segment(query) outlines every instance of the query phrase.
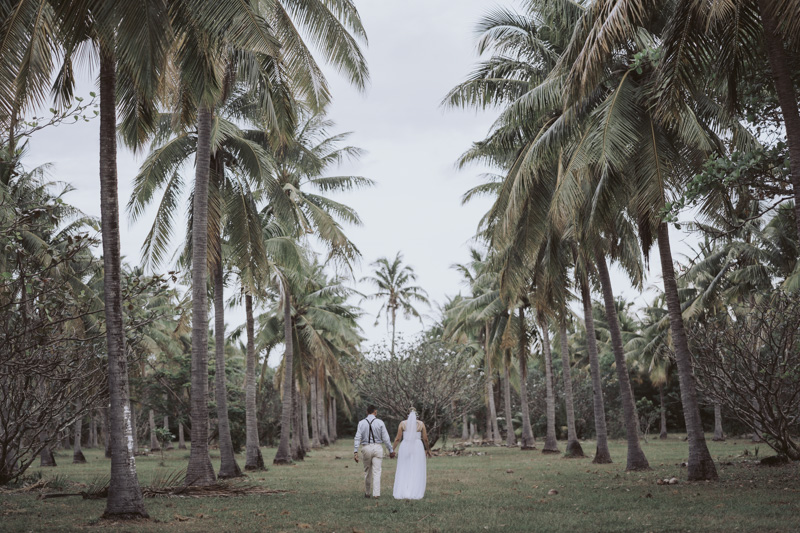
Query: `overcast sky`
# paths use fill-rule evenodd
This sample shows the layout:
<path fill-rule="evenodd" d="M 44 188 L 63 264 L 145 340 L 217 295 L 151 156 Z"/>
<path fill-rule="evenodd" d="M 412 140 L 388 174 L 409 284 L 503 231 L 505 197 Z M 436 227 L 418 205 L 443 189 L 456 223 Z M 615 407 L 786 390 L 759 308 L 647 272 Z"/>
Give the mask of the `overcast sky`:
<path fill-rule="evenodd" d="M 337 124 L 337 132 L 353 131 L 349 143 L 368 151 L 360 162 L 345 165 L 338 173 L 354 173 L 377 181 L 376 188 L 336 197 L 355 208 L 363 219 L 363 226 L 346 228 L 364 256 L 356 277 L 368 274 L 371 262 L 382 256 L 393 257 L 399 250 L 419 274 L 419 282 L 437 303 L 464 289 L 451 264 L 466 261 L 469 242 L 489 204 L 486 199 L 461 206 L 460 195 L 479 182 L 480 167 L 457 172 L 454 165 L 458 156 L 474 141 L 485 137 L 495 114 L 441 109 L 440 102 L 449 89 L 464 79 L 477 62 L 475 24 L 495 3 L 477 0 L 356 0 L 370 40 L 366 53 L 371 74 L 371 85 L 361 94 L 332 72 L 329 77 L 334 99 L 329 115 Z M 72 183 L 77 189 L 67 200 L 89 214 L 99 216 L 98 121 L 44 130 L 33 138 L 27 164 L 54 163 L 53 178 Z M 141 245 L 153 218 L 145 217 L 135 226 L 122 221 L 122 249 L 126 262 L 138 263 Z M 121 147 L 118 160 L 121 208 L 127 203 L 140 160 Z M 368 345 L 387 337 L 385 321 L 373 326 L 379 303 L 366 302 L 362 324 Z M 614 274 L 615 291 L 643 305 L 645 301 L 621 275 Z M 421 330 L 419 322 L 400 320 L 398 330 L 409 336 Z M 660 280 L 657 256 L 653 255 L 649 279 L 651 284 Z M 233 311 L 226 318 L 230 328 L 243 322 L 243 312 Z M 686 251 L 676 235 L 674 252 Z M 92 89 L 91 78 L 87 78 L 84 95 Z M 184 229 L 183 218 L 178 224 L 179 233 Z M 436 309 L 420 309 L 429 315 Z M 367 293 L 370 287 L 358 286 Z"/>

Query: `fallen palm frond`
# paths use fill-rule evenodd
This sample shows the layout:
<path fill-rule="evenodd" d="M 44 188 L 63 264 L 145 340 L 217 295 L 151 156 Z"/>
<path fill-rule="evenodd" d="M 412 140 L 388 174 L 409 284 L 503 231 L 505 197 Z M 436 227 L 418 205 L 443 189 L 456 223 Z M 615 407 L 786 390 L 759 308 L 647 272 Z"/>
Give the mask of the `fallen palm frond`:
<path fill-rule="evenodd" d="M 151 486 L 143 488 L 143 496 L 147 498 L 158 497 L 191 497 L 195 498 L 204 497 L 218 497 L 241 496 L 256 494 L 274 494 L 291 492 L 292 491 L 271 489 L 266 488 L 239 482 L 227 482 L 221 481 L 210 485 L 200 486 L 188 486 L 186 485 L 158 488 Z"/>

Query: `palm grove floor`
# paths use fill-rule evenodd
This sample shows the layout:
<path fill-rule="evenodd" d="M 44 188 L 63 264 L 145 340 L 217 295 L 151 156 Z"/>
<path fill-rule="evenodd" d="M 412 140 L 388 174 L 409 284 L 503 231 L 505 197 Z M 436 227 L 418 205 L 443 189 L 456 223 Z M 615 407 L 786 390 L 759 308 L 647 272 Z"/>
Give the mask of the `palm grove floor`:
<path fill-rule="evenodd" d="M 365 500 L 362 495 L 362 468 L 352 462 L 348 438 L 329 448 L 315 452 L 303 463 L 251 475 L 247 482 L 288 492 L 221 498 L 155 498 L 145 500 L 151 520 L 131 523 L 114 523 L 98 520 L 106 502 L 76 497 L 38 500 L 35 493 L 0 493 L 0 531 L 220 532 L 225 531 L 261 532 L 268 531 L 409 532 L 560 531 L 792 531 L 800 512 L 800 464 L 766 468 L 740 456 L 746 448 L 752 455 L 755 446 L 747 440 L 708 443 L 720 469 L 720 483 L 684 483 L 686 443 L 674 437 L 667 441 L 652 440 L 643 446 L 654 470 L 642 473 L 624 473 L 624 442 L 611 442 L 612 465 L 594 466 L 589 459 L 570 459 L 513 449 L 487 447 L 466 449 L 483 455 L 439 456 L 428 462 L 428 489 L 425 500 L 414 502 L 396 501 L 390 496 L 396 461 L 384 460 L 381 500 Z M 80 485 L 108 472 L 109 464 L 97 450 L 87 451 L 88 465 L 71 465 L 71 452 L 56 457 L 61 466 L 41 470 L 45 479 L 55 477 L 63 492 L 80 491 Z M 136 458 L 141 483 L 148 485 L 155 476 L 185 467 L 189 453 L 176 450 L 167 453 L 164 467 L 160 455 Z M 675 476 L 682 481 L 676 485 L 656 485 L 657 479 Z M 266 449 L 264 457 L 273 457 L 275 451 Z M 586 442 L 583 450 L 593 450 L 593 443 Z M 218 468 L 217 453 L 212 455 Z M 761 456 L 767 447 L 760 445 Z"/>

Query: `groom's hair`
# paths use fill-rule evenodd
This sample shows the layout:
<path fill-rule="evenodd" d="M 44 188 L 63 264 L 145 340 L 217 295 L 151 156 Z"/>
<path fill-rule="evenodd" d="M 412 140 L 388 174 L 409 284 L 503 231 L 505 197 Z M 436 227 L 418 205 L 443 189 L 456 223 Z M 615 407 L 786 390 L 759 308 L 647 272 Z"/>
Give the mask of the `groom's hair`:
<path fill-rule="evenodd" d="M 371 414 L 376 412 L 377 408 L 373 405 L 368 405 L 367 410 L 367 414 Z"/>

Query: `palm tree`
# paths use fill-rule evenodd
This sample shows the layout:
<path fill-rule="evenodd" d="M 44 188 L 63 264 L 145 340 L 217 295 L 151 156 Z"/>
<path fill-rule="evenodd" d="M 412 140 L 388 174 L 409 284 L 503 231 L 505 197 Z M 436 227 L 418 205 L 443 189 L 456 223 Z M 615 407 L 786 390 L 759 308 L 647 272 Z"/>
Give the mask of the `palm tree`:
<path fill-rule="evenodd" d="M 387 323 L 391 323 L 391 346 L 390 353 L 393 357 L 395 353 L 396 325 L 397 313 L 399 309 L 406 318 L 416 317 L 421 321 L 421 315 L 414 306 L 414 302 L 430 305 L 427 294 L 421 287 L 411 284 L 417 280 L 417 276 L 413 268 L 409 265 L 403 265 L 403 255 L 399 251 L 391 262 L 384 256 L 371 264 L 375 269 L 375 275 L 362 278 L 361 282 L 367 282 L 378 288 L 377 292 L 368 296 L 369 299 L 386 299 L 378 312 L 375 325 L 386 310 Z"/>

